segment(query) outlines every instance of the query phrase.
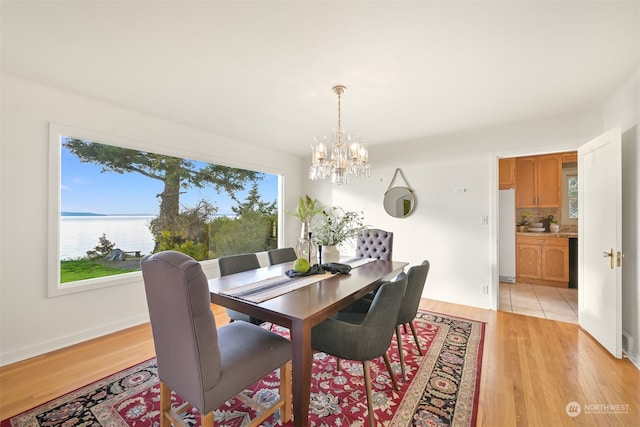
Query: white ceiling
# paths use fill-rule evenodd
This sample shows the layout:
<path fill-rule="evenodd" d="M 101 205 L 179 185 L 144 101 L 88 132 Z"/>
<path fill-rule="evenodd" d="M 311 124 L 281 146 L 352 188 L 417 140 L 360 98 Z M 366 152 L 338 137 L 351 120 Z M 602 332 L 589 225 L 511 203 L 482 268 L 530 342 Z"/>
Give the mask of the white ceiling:
<path fill-rule="evenodd" d="M 330 87 L 339 83 L 348 86 L 342 100 L 342 122 L 347 131 L 361 134 L 372 145 L 425 138 L 432 135 L 596 108 L 638 67 L 640 46 L 640 2 L 561 1 L 445 1 L 241 2 L 203 1 L 1 1 L 2 72 L 55 86 L 93 98 L 225 136 L 302 155 L 308 154 L 313 135 L 328 134 L 337 123 L 337 99 Z"/>

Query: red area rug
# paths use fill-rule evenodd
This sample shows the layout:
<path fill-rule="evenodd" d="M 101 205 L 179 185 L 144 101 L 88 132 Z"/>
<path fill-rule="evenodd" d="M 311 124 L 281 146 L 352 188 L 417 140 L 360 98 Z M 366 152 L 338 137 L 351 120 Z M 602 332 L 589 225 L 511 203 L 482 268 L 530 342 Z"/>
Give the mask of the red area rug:
<path fill-rule="evenodd" d="M 414 323 L 425 355 L 420 357 L 410 334 L 403 334 L 407 381 L 402 381 L 395 337 L 389 352 L 400 389 L 395 392 L 382 358 L 371 363 L 375 417 L 378 425 L 387 427 L 426 426 L 475 426 L 484 334 L 484 323 L 427 312 L 420 312 Z M 17 426 L 159 426 L 159 389 L 155 358 L 103 379 L 2 422 L 0 427 Z M 354 426 L 368 426 L 366 398 L 361 362 L 341 360 L 341 371 L 336 370 L 336 359 L 323 353 L 318 353 L 314 356 L 309 424 L 313 427 Z M 216 426 L 240 427 L 253 415 L 253 411 L 234 398 L 216 410 L 215 417 Z M 277 398 L 279 379 L 277 370 L 246 392 L 264 403 Z M 185 414 L 185 421 L 191 425 L 199 425 L 199 414 L 195 411 Z M 263 423 L 264 427 L 282 425 L 277 413 Z M 289 330 L 279 327 L 276 331 L 286 336 Z M 176 405 L 182 404 L 182 398 L 173 394 Z M 294 426 L 291 421 L 284 426 Z"/>

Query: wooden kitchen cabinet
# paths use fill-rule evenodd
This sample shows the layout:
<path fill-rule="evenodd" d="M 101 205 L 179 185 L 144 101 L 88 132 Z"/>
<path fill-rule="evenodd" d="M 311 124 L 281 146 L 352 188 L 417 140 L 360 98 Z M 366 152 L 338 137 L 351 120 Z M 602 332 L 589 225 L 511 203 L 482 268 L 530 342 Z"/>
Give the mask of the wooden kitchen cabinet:
<path fill-rule="evenodd" d="M 539 284 L 560 287 L 568 287 L 569 277 L 569 253 L 568 238 L 564 237 L 547 237 L 516 235 L 516 282 Z"/>
<path fill-rule="evenodd" d="M 561 207 L 562 199 L 562 154 L 552 154 L 550 155 L 532 156 L 516 158 L 515 166 L 516 170 L 516 208 L 557 208 Z"/>
<path fill-rule="evenodd" d="M 499 189 L 501 190 L 515 188 L 516 186 L 516 158 L 499 158 Z"/>

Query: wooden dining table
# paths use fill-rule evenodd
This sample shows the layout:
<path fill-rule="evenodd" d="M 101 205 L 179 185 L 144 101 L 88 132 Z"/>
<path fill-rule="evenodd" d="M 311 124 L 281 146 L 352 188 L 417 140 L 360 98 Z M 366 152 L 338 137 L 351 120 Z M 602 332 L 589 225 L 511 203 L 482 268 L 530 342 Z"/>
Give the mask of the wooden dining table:
<path fill-rule="evenodd" d="M 404 262 L 375 260 L 367 260 L 365 264 L 353 268 L 349 274 L 319 275 L 314 283 L 308 283 L 313 276 L 301 278 L 306 285 L 260 302 L 256 302 L 234 294 L 233 289 L 245 289 L 256 284 L 278 281 L 272 288 L 279 287 L 278 283 L 290 283 L 285 273 L 293 267 L 291 262 L 238 273 L 208 280 L 211 302 L 249 315 L 262 321 L 274 323 L 289 328 L 292 347 L 292 383 L 294 426 L 299 427 L 308 426 L 308 418 L 310 399 L 313 352 L 311 344 L 311 329 L 318 324 L 378 287 L 384 282 L 392 279 L 401 272 L 408 263 Z"/>

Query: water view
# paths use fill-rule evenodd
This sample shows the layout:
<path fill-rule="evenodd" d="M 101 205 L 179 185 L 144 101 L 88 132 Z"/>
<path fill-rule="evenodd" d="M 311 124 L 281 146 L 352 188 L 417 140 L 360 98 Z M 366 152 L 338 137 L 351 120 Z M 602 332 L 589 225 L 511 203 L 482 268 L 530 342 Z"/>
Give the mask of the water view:
<path fill-rule="evenodd" d="M 99 244 L 98 240 L 104 233 L 109 241 L 115 243 L 116 247 L 124 251 L 139 251 L 143 254 L 148 254 L 153 250 L 154 242 L 152 235 L 148 227 L 149 222 L 155 216 L 137 216 L 110 215 L 106 216 L 60 216 L 60 259 L 74 259 L 86 256 L 86 252 L 95 248 Z"/>

